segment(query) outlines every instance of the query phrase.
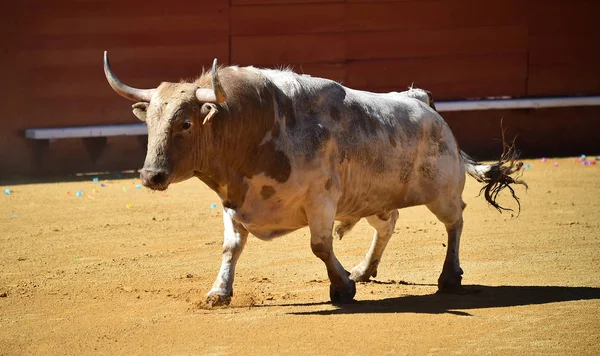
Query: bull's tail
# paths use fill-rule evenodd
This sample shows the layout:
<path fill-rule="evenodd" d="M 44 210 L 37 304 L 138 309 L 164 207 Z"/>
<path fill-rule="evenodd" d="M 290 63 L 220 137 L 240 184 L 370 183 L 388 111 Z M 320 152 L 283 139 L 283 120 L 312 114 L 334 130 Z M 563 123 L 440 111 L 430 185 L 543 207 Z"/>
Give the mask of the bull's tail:
<path fill-rule="evenodd" d="M 511 185 L 520 184 L 528 188 L 527 184 L 521 179 L 522 173 L 523 163 L 518 160 L 519 154 L 514 147 L 514 142 L 510 145 L 504 143 L 504 150 L 498 162 L 488 165 L 482 164 L 474 160 L 461 150 L 461 157 L 467 173 L 477 181 L 486 184 L 480 189 L 480 194 L 484 192 L 484 196 L 488 203 L 501 212 L 505 210 L 513 211 L 512 209 L 503 207 L 496 202 L 497 196 L 503 189 L 508 188 L 518 205 L 519 213 L 520 211 L 520 201 Z"/>

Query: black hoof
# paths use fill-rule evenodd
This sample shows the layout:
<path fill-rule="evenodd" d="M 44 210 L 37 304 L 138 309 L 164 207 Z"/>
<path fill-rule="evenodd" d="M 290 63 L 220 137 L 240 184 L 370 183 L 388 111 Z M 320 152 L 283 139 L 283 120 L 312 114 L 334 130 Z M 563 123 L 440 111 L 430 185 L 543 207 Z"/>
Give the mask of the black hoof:
<path fill-rule="evenodd" d="M 463 272 L 461 268 L 459 271 L 449 274 L 442 273 L 438 280 L 438 292 L 447 293 L 459 293 L 463 291 L 462 283 L 462 276 Z"/>
<path fill-rule="evenodd" d="M 330 299 L 333 304 L 343 304 L 352 302 L 356 293 L 356 286 L 354 280 L 349 280 L 349 285 L 338 286 L 330 285 Z"/>

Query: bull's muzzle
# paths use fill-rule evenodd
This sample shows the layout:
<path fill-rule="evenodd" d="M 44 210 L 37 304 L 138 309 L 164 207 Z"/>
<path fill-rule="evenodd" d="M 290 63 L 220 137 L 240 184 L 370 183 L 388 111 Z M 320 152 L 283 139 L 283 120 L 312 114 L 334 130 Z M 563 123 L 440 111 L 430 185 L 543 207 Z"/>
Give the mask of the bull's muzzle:
<path fill-rule="evenodd" d="M 164 190 L 168 187 L 169 183 L 169 175 L 166 171 L 162 170 L 154 169 L 149 169 L 143 168 L 140 172 L 140 178 L 144 186 L 151 189 L 156 190 Z"/>

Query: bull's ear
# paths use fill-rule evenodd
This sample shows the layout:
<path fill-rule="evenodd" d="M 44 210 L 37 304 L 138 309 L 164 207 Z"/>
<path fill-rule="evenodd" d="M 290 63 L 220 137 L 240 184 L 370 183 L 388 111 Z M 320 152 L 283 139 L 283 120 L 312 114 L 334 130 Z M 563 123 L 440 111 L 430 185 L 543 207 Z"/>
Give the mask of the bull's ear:
<path fill-rule="evenodd" d="M 134 115 L 140 120 L 144 122 L 146 121 L 146 113 L 149 103 L 145 102 L 139 102 L 133 105 L 132 106 Z"/>
<path fill-rule="evenodd" d="M 203 124 L 204 125 L 208 123 L 209 125 L 214 117 L 218 112 L 217 106 L 215 104 L 211 103 L 206 103 L 202 105 L 201 109 L 201 113 L 204 117 L 202 125 Z"/>

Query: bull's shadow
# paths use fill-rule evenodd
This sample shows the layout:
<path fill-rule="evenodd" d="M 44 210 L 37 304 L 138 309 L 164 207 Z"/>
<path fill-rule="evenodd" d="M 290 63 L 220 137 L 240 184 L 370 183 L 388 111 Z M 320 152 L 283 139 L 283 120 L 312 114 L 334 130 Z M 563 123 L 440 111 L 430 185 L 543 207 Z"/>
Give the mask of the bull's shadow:
<path fill-rule="evenodd" d="M 600 288 L 588 287 L 540 286 L 488 286 L 473 285 L 465 287 L 465 294 L 448 294 L 440 293 L 425 295 L 413 295 L 377 300 L 361 300 L 350 304 L 338 305 L 338 309 L 290 313 L 297 315 L 325 315 L 348 314 L 391 313 L 415 313 L 438 314 L 446 313 L 467 316 L 472 315 L 465 310 L 476 309 L 521 306 L 581 300 L 589 300 L 600 299 Z M 323 304 L 315 303 L 302 305 L 306 306 Z"/>

